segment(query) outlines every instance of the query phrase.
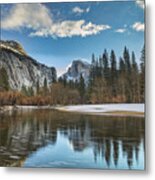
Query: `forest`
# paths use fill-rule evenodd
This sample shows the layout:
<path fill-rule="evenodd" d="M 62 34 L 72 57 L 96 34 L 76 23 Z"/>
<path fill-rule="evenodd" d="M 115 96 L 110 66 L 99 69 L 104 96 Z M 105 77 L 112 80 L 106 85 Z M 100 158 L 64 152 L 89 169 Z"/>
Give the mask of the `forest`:
<path fill-rule="evenodd" d="M 81 73 L 80 79 L 75 81 L 71 80 L 68 81 L 65 77 L 54 78 L 52 84 L 49 86 L 45 77 L 43 87 L 39 87 L 39 81 L 35 87 L 27 87 L 23 86 L 21 91 L 10 90 L 9 84 L 8 77 L 6 69 L 2 68 L 0 70 L 0 106 L 7 105 L 52 105 L 85 104 L 90 104 L 113 103 L 144 103 L 145 99 L 145 45 L 141 52 L 140 63 L 137 63 L 134 51 L 130 53 L 128 48 L 125 46 L 121 57 L 117 58 L 114 49 L 109 52 L 105 49 L 102 55 L 98 57 L 94 54 L 92 54 L 91 66 L 90 71 L 90 75 L 88 81 L 86 82 Z"/>

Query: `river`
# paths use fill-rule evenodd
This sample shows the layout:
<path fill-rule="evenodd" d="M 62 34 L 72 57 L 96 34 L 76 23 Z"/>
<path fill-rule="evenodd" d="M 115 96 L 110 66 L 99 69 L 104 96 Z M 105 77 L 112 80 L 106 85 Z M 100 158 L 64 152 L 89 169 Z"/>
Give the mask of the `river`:
<path fill-rule="evenodd" d="M 77 113 L 61 112 L 54 110 L 26 110 L 14 111 L 13 113 L 0 115 L 0 166 L 27 167 L 43 167 L 66 168 L 85 168 L 108 169 L 128 169 L 143 170 L 145 167 L 145 147 L 144 143 L 145 127 L 145 121 L 143 117 L 127 117 L 101 116 L 81 114 Z"/>

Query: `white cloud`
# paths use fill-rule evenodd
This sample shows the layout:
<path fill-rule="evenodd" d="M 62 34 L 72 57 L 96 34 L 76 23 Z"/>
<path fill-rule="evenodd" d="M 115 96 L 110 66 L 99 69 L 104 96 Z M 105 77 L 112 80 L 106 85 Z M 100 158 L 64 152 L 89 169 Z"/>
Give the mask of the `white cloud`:
<path fill-rule="evenodd" d="M 132 26 L 133 29 L 139 32 L 140 31 L 144 31 L 145 27 L 144 23 L 139 22 L 135 22 Z"/>
<path fill-rule="evenodd" d="M 97 25 L 90 23 L 92 22 L 86 23 L 85 20 L 79 20 L 77 21 L 64 21 L 56 23 L 53 24 L 50 28 L 51 29 L 41 29 L 37 31 L 31 33 L 30 36 L 41 36 L 39 37 L 46 36 L 60 37 L 62 38 L 66 37 L 79 36 L 85 37 L 89 35 L 93 35 L 97 34 L 101 31 L 108 29 L 110 29 L 110 26 L 106 25 Z"/>
<path fill-rule="evenodd" d="M 89 7 L 84 10 L 88 13 L 90 11 L 90 7 Z"/>
<path fill-rule="evenodd" d="M 141 8 L 144 9 L 145 6 L 144 1 L 145 0 L 136 0 L 136 4 Z"/>
<path fill-rule="evenodd" d="M 94 24 L 91 22 L 87 22 L 84 20 L 80 20 L 72 21 L 74 20 L 55 21 L 51 13 L 48 8 L 44 5 L 40 4 L 18 4 L 13 6 L 13 7 L 7 15 L 3 18 L 1 22 L 1 26 L 3 29 L 10 30 L 17 30 L 23 28 L 27 28 L 31 30 L 30 36 L 34 36 L 47 37 L 49 36 L 54 37 L 61 37 L 61 38 L 65 37 L 80 36 L 84 37 L 90 35 L 94 35 L 99 33 L 104 30 L 112 28 L 108 25 L 101 24 L 99 25 Z M 89 11 L 88 8 L 87 11 Z"/>
<path fill-rule="evenodd" d="M 80 8 L 80 7 L 77 6 L 73 8 L 72 11 L 74 13 L 80 14 L 84 13 L 88 13 L 90 10 L 90 8 L 89 7 L 85 9 Z"/>
<path fill-rule="evenodd" d="M 123 33 L 127 30 L 125 28 L 121 28 L 116 30 L 115 31 L 115 32 L 119 33 Z"/>
<path fill-rule="evenodd" d="M 50 27 L 52 23 L 52 20 L 51 15 L 48 9 L 44 6 L 40 4 L 17 4 L 15 5 L 14 5 L 8 14 L 2 20 L 1 25 L 3 29 L 18 29 L 22 27 L 26 27 L 30 28 L 35 29 L 46 27 Z"/>

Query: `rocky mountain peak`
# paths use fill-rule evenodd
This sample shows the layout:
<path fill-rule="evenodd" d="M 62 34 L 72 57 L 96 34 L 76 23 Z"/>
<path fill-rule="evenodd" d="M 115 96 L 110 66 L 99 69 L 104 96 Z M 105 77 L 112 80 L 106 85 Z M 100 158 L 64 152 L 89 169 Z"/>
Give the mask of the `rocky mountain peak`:
<path fill-rule="evenodd" d="M 24 49 L 21 45 L 21 44 L 16 41 L 11 40 L 13 41 L 6 41 L 0 40 L 0 48 L 12 51 L 19 54 L 26 56 L 27 54 Z"/>
<path fill-rule="evenodd" d="M 14 41 L 0 41 L 1 52 L 0 55 L 0 68 L 4 68 L 7 72 L 8 79 L 9 83 L 9 86 L 14 90 L 21 90 L 23 86 L 30 87 L 34 87 L 34 89 L 39 81 L 40 88 L 44 85 L 44 81 L 46 77 L 47 83 L 49 86 L 53 81 L 53 79 L 56 79 L 56 69 L 53 67 L 48 67 L 45 65 L 40 63 L 29 56 L 26 53 L 22 47 L 18 42 Z"/>
<path fill-rule="evenodd" d="M 88 62 L 81 60 L 73 60 L 71 64 L 68 66 L 67 71 L 64 75 L 63 73 L 63 77 L 64 77 L 68 80 L 74 80 L 72 81 L 79 80 L 81 74 L 85 80 L 86 82 L 88 78 L 90 73 L 90 64 Z"/>

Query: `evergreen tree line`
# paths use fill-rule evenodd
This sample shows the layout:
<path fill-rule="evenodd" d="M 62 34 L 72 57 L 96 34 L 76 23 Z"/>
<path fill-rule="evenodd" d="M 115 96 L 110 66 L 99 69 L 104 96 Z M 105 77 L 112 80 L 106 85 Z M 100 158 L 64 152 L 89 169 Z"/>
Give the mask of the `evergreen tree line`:
<path fill-rule="evenodd" d="M 105 48 L 103 55 L 96 59 L 94 54 L 92 55 L 92 59 L 90 77 L 87 90 L 89 100 L 93 103 L 114 102 L 140 103 L 144 102 L 145 74 L 145 48 L 144 46 L 141 52 L 140 65 L 137 64 L 136 59 L 134 51 L 130 53 L 126 46 L 124 48 L 123 55 L 117 60 L 114 50 L 111 50 L 110 55 Z"/>
<path fill-rule="evenodd" d="M 103 55 L 98 58 L 92 53 L 92 60 L 91 65 L 90 76 L 88 82 L 86 82 L 81 74 L 79 81 L 71 81 L 67 82 L 66 78 L 59 78 L 58 81 L 60 83 L 65 87 L 69 87 L 70 89 L 74 89 L 78 91 L 78 96 L 77 98 L 79 103 L 90 103 L 94 104 L 101 103 L 143 103 L 145 99 L 144 95 L 145 91 L 145 48 L 144 46 L 141 52 L 140 64 L 138 66 L 136 59 L 134 51 L 130 53 L 126 46 L 124 48 L 123 55 L 117 60 L 114 50 L 111 50 L 110 55 L 105 48 Z"/>
<path fill-rule="evenodd" d="M 97 58 L 93 53 L 89 78 L 86 82 L 81 73 L 79 80 L 74 81 L 72 80 L 68 81 L 65 76 L 57 79 L 55 75 L 52 81 L 52 85 L 49 86 L 45 77 L 43 87 L 40 87 L 38 80 L 35 87 L 27 87 L 23 86 L 20 92 L 11 91 L 9 86 L 7 73 L 5 69 L 3 68 L 0 69 L 0 74 L 3 76 L 0 76 L 0 105 L 8 104 L 12 105 L 16 104 L 27 105 L 41 105 L 72 104 L 87 104 L 110 103 L 144 103 L 145 83 L 145 48 L 144 46 L 141 52 L 140 64 L 138 65 L 136 61 L 135 53 L 133 52 L 130 53 L 126 46 L 124 49 L 122 56 L 117 60 L 114 50 L 111 50 L 110 55 L 105 48 L 103 54 Z"/>

